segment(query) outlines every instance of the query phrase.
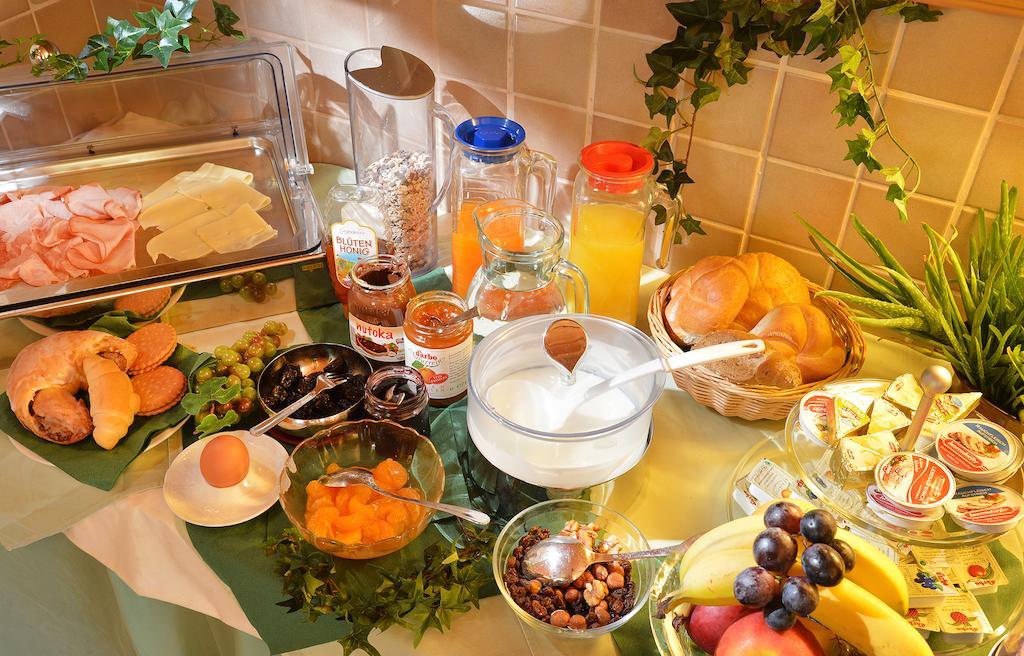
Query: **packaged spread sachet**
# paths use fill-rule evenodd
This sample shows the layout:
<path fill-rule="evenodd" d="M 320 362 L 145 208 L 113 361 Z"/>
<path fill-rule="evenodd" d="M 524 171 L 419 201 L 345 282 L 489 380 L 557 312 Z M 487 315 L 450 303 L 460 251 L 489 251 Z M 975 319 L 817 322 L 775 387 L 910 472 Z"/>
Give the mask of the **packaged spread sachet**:
<path fill-rule="evenodd" d="M 830 468 L 835 482 L 844 488 L 865 487 L 874 480 L 874 468 L 886 456 L 899 451 L 899 442 L 891 432 L 884 431 L 861 436 L 848 436 L 840 438 L 833 447 L 830 463 Z"/>
<path fill-rule="evenodd" d="M 901 407 L 911 411 L 915 411 L 920 402 L 923 395 L 923 391 L 915 377 L 911 374 L 903 374 L 895 379 L 888 387 L 883 394 L 883 398 Z"/>
<path fill-rule="evenodd" d="M 909 426 L 911 422 L 910 418 L 893 403 L 883 398 L 875 399 L 871 409 L 870 420 L 868 428 L 869 434 L 885 431 L 896 433 Z"/>

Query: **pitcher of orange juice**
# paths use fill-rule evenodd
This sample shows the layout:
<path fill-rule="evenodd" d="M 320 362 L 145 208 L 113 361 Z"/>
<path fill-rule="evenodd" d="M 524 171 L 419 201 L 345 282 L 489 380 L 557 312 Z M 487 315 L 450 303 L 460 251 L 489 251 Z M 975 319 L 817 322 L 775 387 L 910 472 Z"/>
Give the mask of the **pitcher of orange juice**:
<path fill-rule="evenodd" d="M 645 249 L 645 234 L 652 207 L 659 202 L 665 205 L 668 211 L 658 262 L 658 267 L 666 267 L 679 214 L 679 205 L 659 189 L 652 175 L 654 164 L 653 156 L 644 148 L 627 142 L 606 141 L 592 144 L 582 149 L 579 160 L 580 168 L 574 186 L 569 260 L 582 270 L 588 282 L 591 312 L 634 324 L 637 319 L 640 278 Z"/>
<path fill-rule="evenodd" d="M 508 118 L 485 116 L 464 121 L 454 130 L 454 146 L 459 152 L 453 168 L 449 199 L 449 209 L 452 215 L 452 235 L 453 291 L 464 298 L 474 276 L 483 259 L 474 212 L 481 204 L 501 199 L 514 199 L 530 201 L 540 209 L 550 212 L 553 204 L 557 163 L 550 155 L 527 148 L 525 144 L 526 133 L 522 126 Z M 529 185 L 534 177 L 537 184 Z"/>

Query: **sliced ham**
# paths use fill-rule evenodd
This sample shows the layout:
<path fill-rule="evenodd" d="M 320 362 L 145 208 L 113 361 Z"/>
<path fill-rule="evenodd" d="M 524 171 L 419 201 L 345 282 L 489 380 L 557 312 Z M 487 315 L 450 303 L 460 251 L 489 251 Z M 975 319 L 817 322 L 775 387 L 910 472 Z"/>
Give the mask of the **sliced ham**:
<path fill-rule="evenodd" d="M 89 184 L 80 187 L 66 194 L 63 198 L 68 208 L 74 215 L 97 219 L 109 218 L 122 219 L 135 219 L 141 206 L 141 198 L 139 192 L 124 188 L 117 188 L 109 192 L 99 185 Z"/>
<path fill-rule="evenodd" d="M 54 284 L 70 279 L 103 273 L 115 273 L 135 266 L 135 233 L 138 228 L 137 217 L 141 208 L 141 198 L 138 191 L 122 187 L 107 190 L 94 184 L 77 187 L 43 187 L 0 194 L 0 291 L 22 282 L 36 287 Z"/>

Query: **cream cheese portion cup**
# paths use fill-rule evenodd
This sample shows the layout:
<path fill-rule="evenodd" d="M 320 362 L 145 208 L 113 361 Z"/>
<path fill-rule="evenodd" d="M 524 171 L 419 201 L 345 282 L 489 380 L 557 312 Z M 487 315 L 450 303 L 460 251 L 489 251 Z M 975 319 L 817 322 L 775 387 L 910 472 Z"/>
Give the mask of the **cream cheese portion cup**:
<path fill-rule="evenodd" d="M 875 479 L 878 490 L 888 498 L 897 504 L 911 510 L 924 511 L 942 506 L 952 498 L 956 488 L 955 479 L 949 469 L 937 459 L 916 452 L 900 452 L 884 457 L 875 468 Z"/>

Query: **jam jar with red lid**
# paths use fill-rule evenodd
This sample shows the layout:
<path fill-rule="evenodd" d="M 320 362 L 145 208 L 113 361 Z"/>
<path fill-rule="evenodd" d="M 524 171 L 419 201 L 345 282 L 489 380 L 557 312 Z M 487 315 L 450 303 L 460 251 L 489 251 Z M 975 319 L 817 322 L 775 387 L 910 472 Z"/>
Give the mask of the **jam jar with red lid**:
<path fill-rule="evenodd" d="M 416 294 L 411 278 L 409 266 L 404 258 L 391 255 L 376 255 L 360 259 L 351 270 L 351 290 L 349 294 L 348 314 L 351 345 L 355 350 L 375 363 L 404 363 L 405 351 L 404 321 L 407 304 Z"/>

